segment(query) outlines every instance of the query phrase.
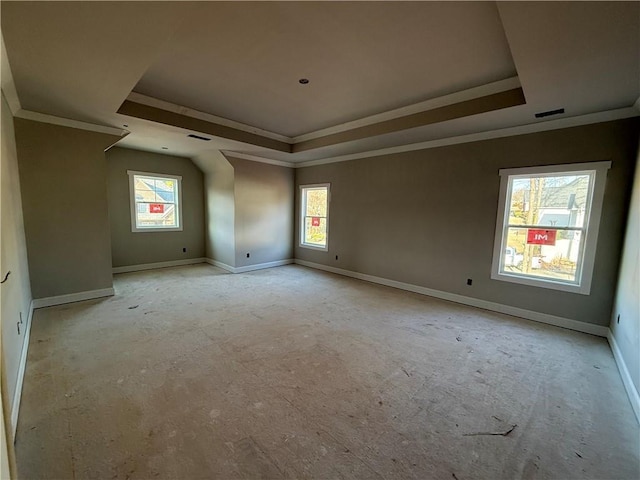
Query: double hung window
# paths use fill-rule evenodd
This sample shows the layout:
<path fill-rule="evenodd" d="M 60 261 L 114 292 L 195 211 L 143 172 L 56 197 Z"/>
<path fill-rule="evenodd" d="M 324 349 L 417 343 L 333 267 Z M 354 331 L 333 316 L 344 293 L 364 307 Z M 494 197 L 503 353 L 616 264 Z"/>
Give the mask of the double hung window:
<path fill-rule="evenodd" d="M 328 251 L 328 223 L 330 192 L 330 184 L 317 184 L 311 185 L 301 186 L 301 194 L 300 245 L 306 247 Z"/>
<path fill-rule="evenodd" d="M 589 294 L 606 176 L 610 162 L 589 163 L 501 170 L 501 188 L 494 249 L 492 275 L 494 279 L 579 293 Z"/>
<path fill-rule="evenodd" d="M 155 231 L 182 231 L 181 196 L 181 177 L 177 176 L 142 172 L 128 171 L 129 176 L 132 232 Z"/>

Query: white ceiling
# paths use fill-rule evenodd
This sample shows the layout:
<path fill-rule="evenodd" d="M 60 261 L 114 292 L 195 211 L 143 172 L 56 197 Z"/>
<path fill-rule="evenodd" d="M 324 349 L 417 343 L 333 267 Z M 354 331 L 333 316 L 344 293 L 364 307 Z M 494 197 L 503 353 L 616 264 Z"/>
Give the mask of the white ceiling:
<path fill-rule="evenodd" d="M 120 145 L 181 155 L 198 156 L 220 149 L 291 162 L 302 162 L 557 120 L 609 111 L 626 117 L 640 96 L 640 2 L 470 2 L 1 2 L 2 35 L 21 109 L 130 131 Z M 291 143 L 297 136 L 355 121 L 403 107 L 421 109 L 448 103 L 469 91 L 481 91 L 503 81 L 521 84 L 527 104 L 291 154 L 221 138 L 206 143 L 185 137 L 191 131 L 115 113 L 129 95 L 160 106 L 169 102 L 173 109 L 188 115 L 215 116 L 244 124 L 246 129 L 262 129 Z M 534 113 L 565 107 L 565 114 L 537 120 Z M 299 85 L 298 78 L 309 78 L 309 85 Z"/>

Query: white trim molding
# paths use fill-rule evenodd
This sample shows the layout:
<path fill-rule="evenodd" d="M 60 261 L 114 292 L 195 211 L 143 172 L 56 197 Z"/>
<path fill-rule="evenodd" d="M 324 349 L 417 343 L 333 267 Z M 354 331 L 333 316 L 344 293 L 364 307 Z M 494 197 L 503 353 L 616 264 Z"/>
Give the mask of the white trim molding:
<path fill-rule="evenodd" d="M 295 263 L 304 266 L 387 286 L 466 305 L 522 318 L 601 337 L 607 337 L 608 327 L 587 323 L 552 315 L 488 301 L 433 289 L 347 270 L 337 268 L 297 259 Z"/>
<path fill-rule="evenodd" d="M 509 78 L 442 96 L 433 98 L 425 101 L 361 118 L 353 121 L 348 122 L 296 136 L 292 138 L 294 144 L 375 124 L 414 114 L 419 113 L 478 98 L 507 91 L 521 87 L 521 83 L 518 76 L 514 76 Z"/>
<path fill-rule="evenodd" d="M 114 287 L 80 292 L 75 293 L 36 299 L 33 300 L 33 308 L 35 309 L 42 308 L 64 304 L 88 300 L 111 296 L 115 294 Z"/>
<path fill-rule="evenodd" d="M 207 258 L 206 263 L 216 266 L 234 274 L 242 273 L 281 266 L 290 264 L 295 263 L 294 259 L 287 259 L 257 264 L 240 267 L 233 267 L 222 262 L 215 260 Z"/>
<path fill-rule="evenodd" d="M 0 32 L 1 52 L 1 62 L 0 66 L 1 78 L 1 89 L 4 94 L 12 114 L 15 116 L 17 112 L 21 110 L 21 105 L 11 70 L 3 37 Z"/>
<path fill-rule="evenodd" d="M 207 259 L 206 257 L 205 262 L 211 265 L 221 268 L 230 273 L 236 273 L 235 271 L 235 267 L 233 267 L 222 262 L 208 258 Z"/>
<path fill-rule="evenodd" d="M 15 389 L 11 412 L 11 425 L 7 427 L 11 428 L 12 434 L 12 438 L 15 442 L 18 422 L 20 405 L 23 387 L 30 340 L 30 334 L 34 309 L 34 301 L 31 300 L 27 317 L 27 321 L 24 327 L 24 334 L 22 350 L 19 362 L 18 370 Z"/>
<path fill-rule="evenodd" d="M 275 261 L 258 264 L 241 267 L 235 267 L 233 274 L 234 273 L 243 273 L 258 270 L 276 267 L 282 266 L 294 263 L 294 259 L 285 259 L 283 260 Z"/>
<path fill-rule="evenodd" d="M 185 116 L 224 126 L 249 133 L 255 134 L 275 140 L 291 143 L 293 139 L 290 137 L 266 130 L 222 117 L 217 116 L 187 107 L 162 100 L 135 92 L 131 92 L 128 96 L 126 100 L 148 106 Z"/>
<path fill-rule="evenodd" d="M 206 262 L 206 258 L 201 257 L 195 258 L 178 260 L 132 265 L 113 267 L 112 272 L 116 274 L 133 272 L 156 269 L 163 268 L 181 266 L 204 263 Z"/>
<path fill-rule="evenodd" d="M 123 137 L 131 133 L 126 130 L 109 126 L 99 125 L 81 121 L 59 117 L 47 114 L 21 109 L 13 115 L 18 118 L 56 125 L 66 127 L 108 134 Z"/>
<path fill-rule="evenodd" d="M 229 150 L 219 150 L 228 160 L 229 157 L 247 160 L 257 162 L 292 168 L 295 168 L 296 164 L 292 162 L 271 159 L 254 155 L 244 153 L 236 152 Z"/>
<path fill-rule="evenodd" d="M 617 366 L 626 391 L 637 421 L 640 425 L 640 395 L 632 379 L 621 352 L 613 334 L 609 328 L 607 334 L 607 339 L 609 343 Z"/>
<path fill-rule="evenodd" d="M 416 143 L 366 151 L 357 153 L 314 160 L 296 162 L 296 168 L 302 168 L 319 165 L 408 152 L 428 149 L 459 144 L 469 143 L 486 140 L 568 128 L 635 117 L 640 115 L 637 109 L 632 107 L 613 110 L 528 124 L 445 138 Z"/>

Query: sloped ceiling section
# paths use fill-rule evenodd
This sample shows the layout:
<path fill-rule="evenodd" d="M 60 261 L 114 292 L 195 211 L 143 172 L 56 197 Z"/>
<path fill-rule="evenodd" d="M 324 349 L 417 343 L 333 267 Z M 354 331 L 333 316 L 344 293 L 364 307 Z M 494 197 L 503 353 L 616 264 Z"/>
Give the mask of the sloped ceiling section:
<path fill-rule="evenodd" d="M 125 129 L 131 132 L 119 145 L 189 156 L 222 149 L 275 160 L 301 162 L 544 122 L 551 120 L 623 109 L 626 116 L 640 94 L 640 2 L 197 2 L 2 2 L 2 31 L 20 102 L 25 110 Z M 559 117 L 537 119 L 534 113 L 565 108 Z M 188 136 L 191 132 L 210 139 L 205 142 Z"/>

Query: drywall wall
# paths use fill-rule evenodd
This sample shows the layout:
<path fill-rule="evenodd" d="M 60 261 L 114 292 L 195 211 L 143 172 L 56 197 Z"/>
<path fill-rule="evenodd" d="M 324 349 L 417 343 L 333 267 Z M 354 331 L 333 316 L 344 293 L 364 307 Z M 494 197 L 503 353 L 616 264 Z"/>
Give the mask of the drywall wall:
<path fill-rule="evenodd" d="M 20 363 L 27 348 L 27 333 L 31 300 L 31 294 L 19 177 L 13 118 L 3 93 L 1 110 L 0 197 L 0 275 L 2 280 L 11 271 L 5 283 L 1 284 L 1 310 L 0 314 L 2 337 L 2 379 L 8 418 L 8 430 L 11 436 L 15 426 L 11 424 L 17 411 L 19 398 L 16 394 L 21 385 L 20 369 L 25 367 Z"/>
<path fill-rule="evenodd" d="M 234 187 L 234 168 L 221 152 L 216 151 L 207 153 L 193 160 L 205 174 L 205 242 L 205 254 L 207 258 L 235 268 L 235 210 Z"/>
<path fill-rule="evenodd" d="M 235 224 L 235 267 L 243 267 L 290 259 L 293 257 L 294 172 L 292 168 L 227 157 L 234 170 Z"/>
<path fill-rule="evenodd" d="M 34 299 L 44 298 L 89 291 L 112 288 L 111 255 L 106 181 L 107 175 L 104 150 L 121 138 L 113 135 L 65 127 L 16 118 L 15 123 L 18 160 L 31 288 Z"/>
<path fill-rule="evenodd" d="M 298 259 L 543 313 L 604 326 L 609 324 L 614 295 L 623 232 L 626 219 L 637 147 L 638 118 L 512 137 L 296 169 L 296 185 L 331 182 L 328 253 L 299 247 L 297 213 L 295 255 Z M 490 276 L 499 188 L 499 169 L 539 165 L 586 162 L 612 160 L 608 176 L 594 270 L 594 278 L 590 295 L 582 295 L 492 280 Z M 473 279 L 473 286 L 465 285 L 468 278 Z M 299 188 L 295 195 L 299 206 Z"/>
<path fill-rule="evenodd" d="M 640 397 L 640 258 L 640 146 L 635 172 L 633 190 L 618 280 L 618 285 L 610 328 L 627 370 L 636 393 L 635 397 Z M 640 421 L 640 411 L 636 413 Z"/>
<path fill-rule="evenodd" d="M 204 257 L 205 248 L 203 175 L 199 168 L 188 158 L 166 155 L 123 148 L 113 147 L 106 152 L 108 178 L 107 177 L 112 256 L 113 267 L 117 267 L 200 258 Z M 160 174 L 178 175 L 182 177 L 182 231 L 166 231 L 132 232 L 128 170 Z"/>

